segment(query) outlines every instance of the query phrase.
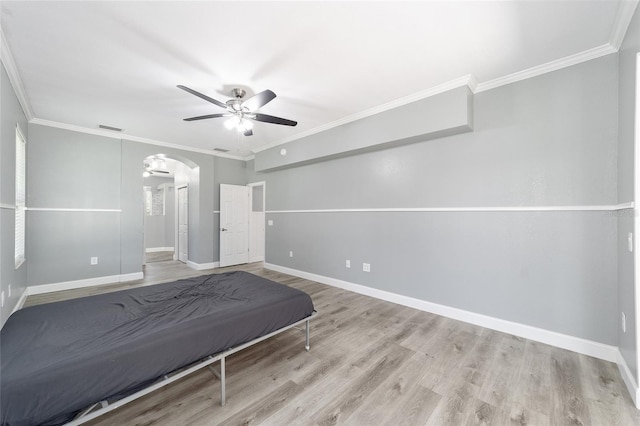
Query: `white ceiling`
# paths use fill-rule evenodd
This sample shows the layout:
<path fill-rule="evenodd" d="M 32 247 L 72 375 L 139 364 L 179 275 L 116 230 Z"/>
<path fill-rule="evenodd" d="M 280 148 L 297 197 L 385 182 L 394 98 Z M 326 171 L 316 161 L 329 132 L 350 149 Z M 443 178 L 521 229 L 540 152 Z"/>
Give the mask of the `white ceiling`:
<path fill-rule="evenodd" d="M 229 154 L 245 156 L 258 147 L 283 141 L 335 121 L 471 74 L 481 83 L 608 44 L 619 22 L 618 9 L 622 2 L 614 0 L 588 1 L 358 2 L 76 2 L 18 2 L 1 1 L 1 26 L 34 118 L 94 129 L 100 124 L 122 128 L 127 135 L 211 151 L 215 147 L 230 149 Z M 238 137 L 223 126 L 224 118 L 184 123 L 183 118 L 225 111 L 175 87 L 180 83 L 224 102 L 230 97 L 230 88 L 240 86 L 252 94 L 269 88 L 279 96 L 259 112 L 299 121 L 297 128 L 256 122 L 253 137 Z"/>

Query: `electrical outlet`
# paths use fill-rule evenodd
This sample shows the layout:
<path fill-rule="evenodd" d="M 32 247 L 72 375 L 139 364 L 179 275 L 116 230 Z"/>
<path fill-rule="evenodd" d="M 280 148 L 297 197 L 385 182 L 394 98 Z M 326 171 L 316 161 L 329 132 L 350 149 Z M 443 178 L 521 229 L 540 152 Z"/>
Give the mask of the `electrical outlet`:
<path fill-rule="evenodd" d="M 293 251 L 289 251 L 289 257 L 291 257 L 292 259 L 293 255 Z"/>
<path fill-rule="evenodd" d="M 621 315 L 621 324 L 622 332 L 625 333 L 626 333 L 626 316 L 624 312 L 622 312 Z"/>
<path fill-rule="evenodd" d="M 268 226 L 273 226 L 273 222 L 274 224 L 273 220 L 268 220 Z"/>
<path fill-rule="evenodd" d="M 351 263 L 350 260 L 346 260 L 345 266 L 347 267 L 345 268 L 349 268 L 351 267 Z"/>
<path fill-rule="evenodd" d="M 98 263 L 98 257 L 91 257 L 90 260 L 90 264 L 93 265 L 97 265 Z"/>
<path fill-rule="evenodd" d="M 370 272 L 370 264 L 368 263 L 363 263 L 363 271 L 366 272 Z"/>
<path fill-rule="evenodd" d="M 634 233 L 630 232 L 628 234 L 628 250 L 629 252 L 633 252 L 633 234 Z"/>

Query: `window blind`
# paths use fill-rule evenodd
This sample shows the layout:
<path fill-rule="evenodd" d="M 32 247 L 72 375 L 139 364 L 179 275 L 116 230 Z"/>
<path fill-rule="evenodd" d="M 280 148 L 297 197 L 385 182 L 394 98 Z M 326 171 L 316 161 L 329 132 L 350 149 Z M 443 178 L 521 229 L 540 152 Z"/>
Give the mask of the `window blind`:
<path fill-rule="evenodd" d="M 15 267 L 18 268 L 25 260 L 25 245 L 26 223 L 26 142 L 17 125 L 16 127 L 16 159 L 15 182 Z"/>

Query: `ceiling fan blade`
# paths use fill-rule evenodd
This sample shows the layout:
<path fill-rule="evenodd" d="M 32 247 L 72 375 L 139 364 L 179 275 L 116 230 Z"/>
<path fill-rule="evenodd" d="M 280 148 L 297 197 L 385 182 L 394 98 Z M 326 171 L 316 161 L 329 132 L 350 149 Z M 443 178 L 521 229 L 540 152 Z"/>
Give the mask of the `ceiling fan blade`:
<path fill-rule="evenodd" d="M 182 85 L 177 85 L 177 87 L 202 99 L 221 107 L 222 108 L 227 108 L 226 104 L 216 100 L 201 93 Z"/>
<path fill-rule="evenodd" d="M 244 132 L 244 136 L 252 136 L 253 134 L 252 130 L 250 130 L 252 129 L 248 130 Z"/>
<path fill-rule="evenodd" d="M 250 111 L 254 111 L 265 105 L 276 97 L 276 94 L 270 90 L 266 90 L 259 93 L 248 99 L 242 103 L 242 107 L 246 108 Z"/>
<path fill-rule="evenodd" d="M 182 119 L 185 121 L 192 121 L 206 119 L 214 118 L 227 117 L 233 115 L 231 114 L 223 113 L 220 113 L 216 114 L 212 114 L 194 117 Z"/>
<path fill-rule="evenodd" d="M 285 125 L 292 126 L 296 126 L 298 122 L 290 120 L 265 114 L 255 113 L 255 117 L 250 117 L 257 121 L 275 124 Z"/>

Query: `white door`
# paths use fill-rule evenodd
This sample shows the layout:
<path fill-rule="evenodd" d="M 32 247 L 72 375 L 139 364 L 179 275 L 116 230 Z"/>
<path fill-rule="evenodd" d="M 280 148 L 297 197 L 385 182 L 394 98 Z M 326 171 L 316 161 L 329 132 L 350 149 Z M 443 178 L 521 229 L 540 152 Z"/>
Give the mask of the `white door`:
<path fill-rule="evenodd" d="M 188 187 L 180 187 L 178 190 L 178 243 L 177 245 L 178 259 L 182 262 L 186 263 L 188 259 Z"/>
<path fill-rule="evenodd" d="M 249 259 L 249 225 L 248 221 L 249 205 L 249 188 L 245 186 L 220 184 L 220 267 L 248 263 Z"/>

